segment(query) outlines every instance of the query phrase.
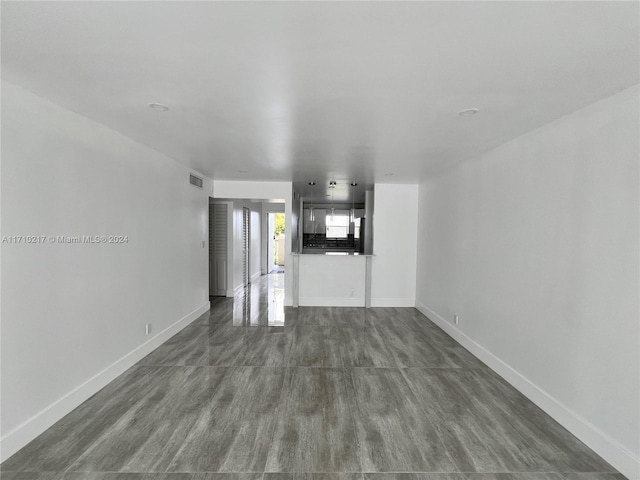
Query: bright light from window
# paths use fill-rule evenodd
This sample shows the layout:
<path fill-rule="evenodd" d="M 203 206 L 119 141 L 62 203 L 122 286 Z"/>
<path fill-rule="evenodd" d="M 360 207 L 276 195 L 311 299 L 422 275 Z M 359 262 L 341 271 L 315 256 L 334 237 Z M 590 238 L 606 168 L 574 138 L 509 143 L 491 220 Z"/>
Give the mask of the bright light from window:
<path fill-rule="evenodd" d="M 327 213 L 326 220 L 326 238 L 347 238 L 349 231 L 349 210 L 335 210 L 333 215 Z"/>

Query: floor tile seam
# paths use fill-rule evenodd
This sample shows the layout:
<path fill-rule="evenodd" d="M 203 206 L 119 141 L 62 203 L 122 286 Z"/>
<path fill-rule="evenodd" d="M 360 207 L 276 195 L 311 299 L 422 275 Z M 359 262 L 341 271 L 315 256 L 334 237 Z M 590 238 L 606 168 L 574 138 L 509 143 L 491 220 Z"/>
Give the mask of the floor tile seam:
<path fill-rule="evenodd" d="M 205 368 L 211 369 L 220 368 L 230 369 L 231 368 L 257 368 L 280 369 L 284 369 L 289 368 L 285 365 L 249 365 L 227 364 L 223 364 L 219 365 L 142 365 L 140 366 L 159 368 L 188 368 L 192 369 Z"/>
<path fill-rule="evenodd" d="M 487 369 L 484 367 L 452 367 L 448 366 L 436 367 L 414 366 L 403 366 L 398 368 L 405 370 L 445 370 L 459 372 L 473 372 L 477 371 L 482 372 Z"/>
<path fill-rule="evenodd" d="M 333 474 L 337 473 L 370 475 L 375 474 L 464 474 L 485 475 L 508 474 L 548 474 L 569 475 L 573 474 L 584 475 L 623 475 L 615 471 L 592 471 L 574 470 L 570 471 L 560 470 L 551 470 L 547 471 L 539 470 L 534 471 L 526 470 L 494 471 L 462 471 L 418 470 L 378 471 L 348 470 L 330 471 L 320 470 L 295 470 L 277 471 L 255 470 L 226 471 L 212 470 L 185 471 L 175 470 L 169 471 L 165 470 L 159 471 L 152 470 L 138 471 L 126 470 L 128 471 L 106 470 L 4 470 L 0 469 L 0 473 L 10 474 L 19 473 L 57 474 L 74 473 L 111 474 L 210 474 L 276 474 L 291 473 L 314 474 Z"/>
<path fill-rule="evenodd" d="M 342 365 L 288 365 L 288 368 L 334 368 L 357 369 L 382 370 L 392 370 L 396 369 L 401 370 L 448 370 L 460 372 L 466 371 L 485 370 L 481 369 L 458 367 L 418 367 L 410 366 L 412 367 L 400 366 L 364 366 Z"/>
<path fill-rule="evenodd" d="M 76 456 L 71 459 L 65 469 L 60 472 L 64 473 L 69 472 L 75 463 L 84 455 L 98 445 L 103 438 L 105 433 L 113 430 L 115 426 L 125 414 L 129 412 L 133 406 L 142 403 L 147 398 L 149 394 L 158 383 L 158 379 L 154 378 L 155 379 L 143 388 L 137 401 L 118 417 L 103 433 L 95 438 Z M 138 368 L 138 365 L 129 368 L 125 373 L 134 368 Z"/>
<path fill-rule="evenodd" d="M 275 327 L 288 327 L 292 328 L 296 325 L 291 323 L 285 322 L 269 323 L 269 321 L 265 322 L 253 323 L 249 323 L 233 324 L 233 322 L 229 320 L 222 320 L 217 322 L 211 322 L 206 325 L 199 325 L 186 327 L 182 331 L 191 328 L 195 329 L 200 328 L 211 327 L 224 328 L 251 329 L 255 329 Z"/>
<path fill-rule="evenodd" d="M 375 333 L 379 336 L 379 338 L 383 340 L 382 345 L 383 347 L 389 355 L 388 355 L 394 362 L 398 363 L 398 360 L 394 351 L 391 349 L 387 347 L 388 341 L 388 337 L 384 335 L 384 334 L 380 332 L 379 328 L 376 327 L 376 325 L 372 325 L 372 328 Z"/>
<path fill-rule="evenodd" d="M 250 471 L 212 471 L 208 470 L 188 471 L 183 471 L 177 470 L 173 471 L 163 470 L 158 471 L 154 470 L 137 471 L 129 470 L 124 471 L 120 470 L 0 470 L 0 473 L 12 473 L 10 474 L 19 473 L 57 474 L 64 474 L 68 473 L 79 474 L 139 474 L 143 475 L 148 474 L 192 474 L 192 475 L 205 473 L 206 474 L 261 474 L 266 473 L 262 470 Z M 290 473 L 288 472 L 268 472 L 271 473 Z M 343 473 L 341 472 L 326 472 L 329 473 Z M 303 472 L 292 472 L 295 473 L 305 473 Z"/>
<path fill-rule="evenodd" d="M 288 470 L 286 471 L 265 471 L 264 475 L 290 474 L 352 474 L 375 475 L 400 474 L 431 474 L 448 475 L 452 474 L 475 475 L 503 475 L 507 474 L 526 475 L 551 474 L 562 475 L 623 475 L 618 472 L 606 471 L 568 471 L 552 470 L 546 471 L 538 470 L 534 471 L 526 470 L 492 471 L 457 471 L 435 470 L 416 470 L 360 471 L 344 470 L 336 471 L 312 470 Z M 254 472 L 174 472 L 177 473 L 256 473 Z"/>
<path fill-rule="evenodd" d="M 211 471 L 207 470 L 189 471 L 169 471 L 163 470 L 159 471 L 153 470 L 137 471 L 129 470 L 125 471 L 111 470 L 0 470 L 0 473 L 9 474 L 17 474 L 21 473 L 28 474 L 63 474 L 67 473 L 80 474 L 139 474 L 143 475 L 148 474 L 199 474 L 203 473 L 226 474 L 262 474 L 266 473 L 270 474 L 289 473 L 361 473 L 360 471 L 356 472 L 309 472 L 305 471 L 277 472 L 265 472 L 261 470 L 255 471 Z"/>
<path fill-rule="evenodd" d="M 73 466 L 81 457 L 92 449 L 102 439 L 102 435 L 96 438 L 92 443 L 70 462 L 70 465 L 61 473 L 74 473 L 78 472 L 83 473 L 174 473 L 167 470 L 156 472 L 134 472 L 129 470 L 125 471 L 120 470 L 118 471 L 99 471 L 91 470 L 87 471 L 81 470 L 70 470 Z M 208 368 L 212 369 L 221 368 L 228 369 L 241 368 L 243 367 L 231 367 L 227 366 L 223 367 L 213 366 L 205 366 L 204 368 Z M 151 390 L 155 382 L 151 382 L 149 386 L 146 388 L 147 394 L 150 389 Z M 282 367 L 261 367 L 264 368 L 286 370 Z M 121 417 L 121 415 L 117 421 L 112 424 L 107 430 L 112 430 L 117 422 Z M 218 384 L 213 392 L 215 394 L 221 386 Z M 177 473 L 201 473 L 199 472 L 174 472 Z M 145 394 L 136 404 L 138 403 L 146 398 Z M 262 471 L 250 472 L 251 473 L 261 473 L 263 470 Z M 219 472 L 210 472 L 214 474 Z M 194 369 L 194 367 L 189 367 Z"/>
<path fill-rule="evenodd" d="M 373 471 L 361 472 L 365 474 L 400 474 L 404 473 L 417 474 L 429 473 L 442 474 L 492 475 L 501 474 L 557 474 L 561 475 L 578 474 L 582 475 L 603 474 L 620 474 L 616 472 L 586 471 L 571 471 L 551 470 L 547 471 L 539 470 L 534 471 L 526 470 L 494 471 L 437 471 L 393 471 L 375 472 Z M 324 472 L 294 472 L 297 473 L 326 473 Z M 328 473 L 335 473 L 333 472 L 325 472 Z"/>
<path fill-rule="evenodd" d="M 293 330 L 290 334 L 287 358 L 285 364 L 286 367 L 289 368 L 292 355 L 293 355 L 294 346 L 295 334 L 296 327 L 294 325 Z"/>
<path fill-rule="evenodd" d="M 395 370 L 401 369 L 399 367 L 358 367 L 335 365 L 320 365 L 316 366 L 310 365 L 312 366 L 304 365 L 291 365 L 287 368 L 296 369 L 354 369 L 354 370 L 358 369 Z"/>
<path fill-rule="evenodd" d="M 284 373 L 283 382 L 277 407 L 274 416 L 273 427 L 270 442 L 270 446 L 265 455 L 265 462 L 262 471 L 263 480 L 272 450 L 276 448 L 275 441 L 276 432 L 277 432 L 279 424 L 281 409 L 286 408 L 288 392 L 289 388 L 287 383 L 290 377 L 290 368 L 287 366 Z"/>
<path fill-rule="evenodd" d="M 348 396 L 350 385 L 353 393 L 353 400 L 349 401 L 345 399 L 353 426 L 355 439 L 356 439 L 356 458 L 360 468 L 360 472 L 362 472 L 362 461 L 360 453 L 361 451 L 361 445 L 358 433 L 358 427 L 354 410 L 357 406 L 357 397 L 351 376 L 344 367 L 342 376 L 345 383 L 345 390 Z M 361 477 L 365 477 L 363 473 Z"/>
<path fill-rule="evenodd" d="M 290 365 L 290 363 L 294 348 L 294 342 L 297 328 L 294 324 L 293 328 L 293 332 L 291 332 L 290 339 L 290 343 L 287 357 L 286 362 L 287 369 Z"/>
<path fill-rule="evenodd" d="M 484 366 L 478 367 L 460 367 L 440 366 L 436 367 L 418 366 L 390 366 L 386 367 L 376 366 L 352 365 L 294 365 L 289 364 L 277 365 L 236 364 L 219 364 L 215 365 L 197 364 L 191 364 L 139 363 L 133 366 L 141 367 L 156 368 L 227 368 L 236 367 L 269 368 L 342 368 L 365 369 L 394 369 L 409 370 L 413 369 L 420 370 L 441 370 L 464 371 L 485 371 L 488 367 Z M 291 350 L 288 357 L 290 360 L 291 354 Z"/>
<path fill-rule="evenodd" d="M 148 364 L 144 363 L 146 364 L 139 364 L 139 366 L 145 367 L 160 368 L 164 368 L 168 369 L 173 368 L 193 368 L 204 367 L 207 365 L 191 365 L 183 364 L 185 365 L 179 364 L 163 364 L 165 363 L 158 364 L 154 364 L 150 363 Z"/>
<path fill-rule="evenodd" d="M 427 410 L 423 407 L 423 403 L 418 395 L 414 390 L 411 383 L 402 368 L 400 370 L 401 375 L 411 394 L 415 400 L 419 408 L 423 415 L 423 418 L 430 424 L 437 436 L 438 440 L 448 456 L 452 463 L 452 465 L 456 465 L 455 457 L 447 446 L 444 441 L 439 427 L 429 417 Z"/>

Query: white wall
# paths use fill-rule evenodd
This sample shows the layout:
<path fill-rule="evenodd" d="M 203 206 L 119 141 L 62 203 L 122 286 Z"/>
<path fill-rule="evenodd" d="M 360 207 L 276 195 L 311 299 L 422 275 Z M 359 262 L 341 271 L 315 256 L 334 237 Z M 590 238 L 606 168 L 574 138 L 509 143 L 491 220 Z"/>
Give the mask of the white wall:
<path fill-rule="evenodd" d="M 214 195 L 219 198 L 268 200 L 274 202 L 284 202 L 285 206 L 286 226 L 286 231 L 291 232 L 292 182 L 286 182 L 224 181 L 214 179 L 213 184 Z M 292 306 L 292 275 L 288 275 L 285 269 L 285 305 Z M 290 242 L 287 241 L 285 245 L 286 262 L 290 265 Z"/>
<path fill-rule="evenodd" d="M 418 185 L 376 184 L 373 217 L 373 246 L 371 298 L 371 306 L 376 307 L 411 307 L 415 306 L 416 277 L 417 224 L 418 218 Z"/>
<path fill-rule="evenodd" d="M 243 208 L 244 202 L 240 201 L 234 201 L 232 209 L 232 229 L 231 233 L 232 247 L 229 252 L 229 256 L 232 260 L 229 265 L 231 272 L 231 280 L 230 285 L 234 293 L 243 286 L 242 254 L 243 240 L 242 235 L 243 213 Z"/>
<path fill-rule="evenodd" d="M 263 236 L 262 227 L 262 205 L 259 203 L 252 203 L 251 207 L 250 228 L 251 237 L 250 252 L 250 277 L 253 281 L 261 276 L 262 240 Z"/>
<path fill-rule="evenodd" d="M 535 130 L 420 186 L 417 294 L 417 306 L 626 475 L 634 479 L 640 478 L 637 461 L 640 456 L 639 396 L 639 203 L 638 90 L 636 86 Z M 458 329 L 449 323 L 455 313 L 461 317 Z"/>
<path fill-rule="evenodd" d="M 207 204 L 210 182 L 204 191 L 189 185 L 189 170 L 176 162 L 105 127 L 55 105 L 16 86 L 2 82 L 2 235 L 127 235 L 127 244 L 55 244 L 2 244 L 2 266 L 1 415 L 2 455 L 5 459 L 208 308 Z M 145 323 L 152 323 L 152 336 L 145 336 Z"/>

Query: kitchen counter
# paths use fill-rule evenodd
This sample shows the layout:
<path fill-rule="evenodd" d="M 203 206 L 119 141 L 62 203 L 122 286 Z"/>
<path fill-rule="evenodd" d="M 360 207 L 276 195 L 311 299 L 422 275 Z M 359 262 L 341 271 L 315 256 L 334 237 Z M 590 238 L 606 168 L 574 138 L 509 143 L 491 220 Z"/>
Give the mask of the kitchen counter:
<path fill-rule="evenodd" d="M 293 260 L 293 306 L 319 306 L 370 307 L 371 277 L 371 260 L 373 255 L 354 252 L 322 251 L 315 253 L 305 252 L 292 254 Z"/>
<path fill-rule="evenodd" d="M 362 253 L 351 251 L 346 251 L 332 250 L 322 249 L 304 248 L 302 253 L 293 253 L 293 255 L 333 255 L 356 256 L 365 256 L 367 255 Z"/>

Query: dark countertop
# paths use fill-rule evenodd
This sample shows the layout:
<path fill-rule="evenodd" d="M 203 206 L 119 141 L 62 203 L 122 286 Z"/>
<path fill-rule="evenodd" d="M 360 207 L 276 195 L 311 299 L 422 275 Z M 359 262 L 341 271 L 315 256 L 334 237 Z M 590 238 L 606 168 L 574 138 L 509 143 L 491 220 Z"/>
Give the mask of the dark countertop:
<path fill-rule="evenodd" d="M 352 249 L 337 248 L 315 247 L 303 247 L 301 254 L 314 254 L 337 253 L 352 253 L 355 251 Z"/>
<path fill-rule="evenodd" d="M 371 254 L 366 254 L 357 252 L 349 251 L 328 251 L 317 249 L 320 251 L 311 251 L 295 252 L 291 254 L 296 255 L 315 255 L 336 256 L 374 256 Z M 304 250 L 309 250 L 308 248 Z"/>

